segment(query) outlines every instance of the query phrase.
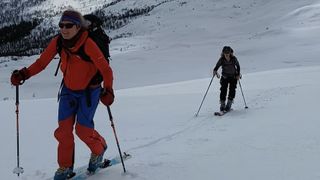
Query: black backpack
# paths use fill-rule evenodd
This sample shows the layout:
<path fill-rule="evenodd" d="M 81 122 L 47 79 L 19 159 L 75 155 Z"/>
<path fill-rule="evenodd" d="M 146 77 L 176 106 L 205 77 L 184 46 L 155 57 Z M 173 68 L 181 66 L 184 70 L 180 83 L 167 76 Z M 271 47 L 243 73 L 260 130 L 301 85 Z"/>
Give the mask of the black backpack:
<path fill-rule="evenodd" d="M 88 33 L 89 31 L 88 37 L 90 37 L 96 44 L 104 55 L 109 64 L 109 61 L 110 57 L 109 46 L 111 40 L 109 37 L 102 28 L 102 23 L 103 23 L 101 19 L 95 15 L 91 14 L 88 14 L 83 16 L 86 21 L 89 21 L 90 24 L 88 28 Z M 82 45 L 77 52 L 73 53 L 79 55 L 83 60 L 88 62 L 92 62 L 92 61 L 89 56 L 85 53 L 84 49 L 84 45 Z M 103 80 L 102 76 L 99 71 L 97 73 L 92 79 L 89 84 L 100 84 Z M 62 46 L 62 38 L 60 34 L 57 36 L 59 36 L 57 42 L 57 51 L 61 56 Z M 61 59 L 59 60 L 58 66 L 55 73 L 55 77 L 57 75 L 59 67 L 60 67 Z"/>
<path fill-rule="evenodd" d="M 95 15 L 91 14 L 88 14 L 83 16 L 85 20 L 90 22 L 89 29 L 88 28 L 89 33 L 89 37 L 96 43 L 104 55 L 106 59 L 110 58 L 109 45 L 111 40 L 110 38 L 105 32 L 102 28 L 102 25 L 103 23 L 101 19 Z"/>

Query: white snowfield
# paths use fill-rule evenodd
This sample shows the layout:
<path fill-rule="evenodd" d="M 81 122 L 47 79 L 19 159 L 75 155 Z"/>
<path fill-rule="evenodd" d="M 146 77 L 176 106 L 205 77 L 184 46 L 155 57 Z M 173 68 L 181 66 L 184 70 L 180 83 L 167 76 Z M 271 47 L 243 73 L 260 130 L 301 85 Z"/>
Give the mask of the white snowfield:
<path fill-rule="evenodd" d="M 123 174 L 122 166 L 118 165 L 101 171 L 89 179 L 102 180 L 196 180 L 320 180 L 320 153 L 319 118 L 317 113 L 320 96 L 320 67 L 318 51 L 320 44 L 319 40 L 320 18 L 317 10 L 320 5 L 316 0 L 279 1 L 247 0 L 239 2 L 234 0 L 215 0 L 181 1 L 177 0 L 166 3 L 153 10 L 150 15 L 141 17 L 116 32 L 109 34 L 132 32 L 133 36 L 115 40 L 111 45 L 112 59 L 111 63 L 115 76 L 116 101 L 111 107 L 121 149 L 134 156 L 125 162 L 127 173 Z M 18 177 L 11 172 L 16 166 L 16 139 L 15 88 L 11 87 L 9 79 L 12 70 L 30 65 L 38 56 L 32 56 L 16 61 L 7 61 L 5 57 L 0 58 L 0 115 L 2 122 L 0 129 L 0 142 L 2 142 L 0 157 L 0 179 L 13 180 L 17 179 L 30 180 L 42 180 L 53 176 L 58 166 L 56 160 L 57 142 L 52 134 L 57 126 L 57 101 L 56 97 L 61 78 L 61 71 L 58 78 L 53 76 L 56 66 L 57 60 L 50 64 L 46 70 L 26 81 L 20 88 L 20 164 L 25 172 Z M 221 117 L 217 117 L 212 114 L 219 109 L 219 80 L 215 77 L 198 117 L 194 117 L 211 79 L 212 69 L 219 57 L 223 45 L 229 45 L 233 48 L 241 66 L 243 78 L 241 82 L 245 99 L 249 108 L 246 109 L 239 85 L 233 107 L 233 111 Z M 95 127 L 107 140 L 109 147 L 105 157 L 115 157 L 118 152 L 106 108 L 100 103 L 95 118 Z M 90 153 L 88 148 L 76 137 L 75 168 L 88 163 Z M 138 5 L 147 1 L 135 0 Z"/>
<path fill-rule="evenodd" d="M 117 100 L 112 107 L 113 116 L 122 150 L 131 154 L 133 158 L 125 162 L 128 173 L 123 176 L 121 164 L 101 171 L 91 179 L 143 179 L 148 180 L 177 179 L 186 180 L 201 179 L 209 180 L 213 178 L 220 179 L 285 179 L 296 180 L 303 179 L 314 180 L 319 179 L 320 175 L 317 169 L 320 158 L 320 138 L 318 134 L 319 121 L 317 115 L 317 102 L 319 98 L 320 82 L 314 80 L 320 73 L 320 66 L 267 71 L 263 72 L 244 74 L 241 82 L 246 100 L 249 108 L 245 110 L 242 97 L 238 88 L 233 111 L 222 117 L 217 117 L 212 114 L 219 108 L 218 104 L 219 84 L 217 78 L 214 81 L 198 117 L 194 117 L 210 78 L 168 84 L 120 90 L 116 91 Z M 21 100 L 20 107 L 21 166 L 26 170 L 19 179 L 45 179 L 52 176 L 57 167 L 56 158 L 56 149 L 57 143 L 53 136 L 53 132 L 57 126 L 56 113 L 57 103 L 55 98 L 34 100 Z M 18 179 L 11 171 L 16 166 L 15 115 L 15 101 L 0 101 L 1 114 L 4 124 L 1 128 L 2 149 L 0 169 L 3 179 Z M 108 141 L 109 147 L 105 157 L 112 157 L 117 155 L 117 149 L 108 117 L 106 108 L 101 104 L 98 109 L 96 117 L 96 127 Z M 76 167 L 87 163 L 90 153 L 83 143 L 76 138 Z"/>

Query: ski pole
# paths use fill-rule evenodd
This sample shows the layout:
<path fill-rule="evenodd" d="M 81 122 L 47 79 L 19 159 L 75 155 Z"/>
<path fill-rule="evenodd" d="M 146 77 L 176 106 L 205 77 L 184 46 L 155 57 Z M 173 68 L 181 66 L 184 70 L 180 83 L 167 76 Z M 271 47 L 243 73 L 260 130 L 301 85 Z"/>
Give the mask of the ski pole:
<path fill-rule="evenodd" d="M 211 85 L 214 77 L 215 75 L 214 73 L 213 77 L 212 77 L 208 87 L 203 98 L 199 108 L 196 114 L 194 115 L 197 117 L 201 108 L 204 101 L 208 92 Z"/>
<path fill-rule="evenodd" d="M 122 153 L 121 151 L 119 142 L 117 136 L 113 120 L 113 116 L 112 116 L 110 107 L 108 106 L 107 106 L 109 117 L 109 118 L 111 122 L 111 126 L 113 130 L 117 145 L 121 160 L 122 165 L 123 167 L 124 173 L 126 173 L 126 169 L 124 163 Z"/>
<path fill-rule="evenodd" d="M 239 79 L 239 83 L 242 95 L 244 101 L 245 107 L 246 110 L 248 107 L 246 103 L 246 102 L 243 92 L 240 80 Z"/>
<path fill-rule="evenodd" d="M 19 87 L 17 84 L 16 89 L 16 104 L 15 102 L 16 108 L 16 128 L 17 144 L 17 166 L 18 167 L 14 168 L 13 173 L 17 174 L 18 176 L 24 172 L 23 168 L 21 167 L 20 166 L 20 159 L 19 142 Z"/>

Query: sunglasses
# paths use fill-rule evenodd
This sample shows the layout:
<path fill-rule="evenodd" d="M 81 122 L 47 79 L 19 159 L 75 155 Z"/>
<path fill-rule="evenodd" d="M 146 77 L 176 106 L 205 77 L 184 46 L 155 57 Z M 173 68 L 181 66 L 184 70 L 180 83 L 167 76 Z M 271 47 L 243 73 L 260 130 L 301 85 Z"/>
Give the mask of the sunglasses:
<path fill-rule="evenodd" d="M 62 30 L 65 26 L 66 29 L 68 29 L 72 28 L 75 24 L 71 23 L 59 23 L 60 30 L 61 28 Z"/>

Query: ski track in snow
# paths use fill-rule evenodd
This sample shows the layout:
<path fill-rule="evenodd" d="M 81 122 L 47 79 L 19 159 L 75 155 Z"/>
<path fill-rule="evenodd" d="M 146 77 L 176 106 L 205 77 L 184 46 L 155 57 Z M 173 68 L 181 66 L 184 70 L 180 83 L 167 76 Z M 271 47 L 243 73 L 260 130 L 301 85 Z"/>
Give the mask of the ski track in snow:
<path fill-rule="evenodd" d="M 159 143 L 163 141 L 169 141 L 173 140 L 175 136 L 182 135 L 189 130 L 200 127 L 201 126 L 208 120 L 212 120 L 212 116 L 207 116 L 206 118 L 194 117 L 186 121 L 187 123 L 188 121 L 187 126 L 182 129 L 172 133 L 163 137 L 161 137 L 148 143 L 143 145 L 139 145 L 139 146 L 128 149 L 128 152 L 131 152 L 140 149 L 146 148 L 155 144 Z M 211 121 L 211 123 L 214 123 L 214 121 Z"/>
<path fill-rule="evenodd" d="M 298 86 L 295 86 L 291 87 L 283 87 L 270 89 L 264 90 L 259 91 L 259 94 L 253 95 L 253 97 L 251 97 L 249 102 L 246 103 L 250 104 L 251 108 L 256 109 L 262 109 L 267 106 L 271 104 L 273 100 L 279 97 L 290 95 L 294 94 L 295 88 L 300 87 Z"/>

